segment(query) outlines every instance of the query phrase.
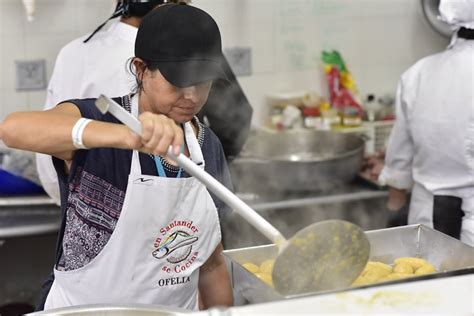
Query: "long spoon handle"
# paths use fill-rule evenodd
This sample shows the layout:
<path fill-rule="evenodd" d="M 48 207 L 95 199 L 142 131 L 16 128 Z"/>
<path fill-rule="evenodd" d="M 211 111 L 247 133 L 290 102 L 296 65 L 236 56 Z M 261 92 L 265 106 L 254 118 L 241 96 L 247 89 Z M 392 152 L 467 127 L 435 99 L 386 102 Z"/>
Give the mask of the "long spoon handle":
<path fill-rule="evenodd" d="M 171 159 L 175 161 L 188 173 L 196 178 L 225 203 L 240 215 L 248 222 L 274 243 L 279 244 L 285 242 L 285 238 L 283 236 L 277 229 L 227 188 L 208 173 L 197 165 L 184 155 L 180 154 L 177 156 L 169 149 L 167 154 Z"/>
<path fill-rule="evenodd" d="M 240 215 L 265 236 L 277 245 L 281 245 L 286 242 L 285 238 L 278 230 L 238 197 L 208 173 L 193 162 L 183 154 L 176 155 L 172 153 L 171 146 L 167 153 L 170 159 L 175 161 L 188 173 L 196 178 L 225 203 Z M 101 95 L 96 102 L 96 105 L 102 113 L 108 112 L 115 116 L 120 121 L 126 125 L 137 134 L 141 134 L 141 124 L 139 120 L 125 110 L 113 100 L 103 95 Z"/>

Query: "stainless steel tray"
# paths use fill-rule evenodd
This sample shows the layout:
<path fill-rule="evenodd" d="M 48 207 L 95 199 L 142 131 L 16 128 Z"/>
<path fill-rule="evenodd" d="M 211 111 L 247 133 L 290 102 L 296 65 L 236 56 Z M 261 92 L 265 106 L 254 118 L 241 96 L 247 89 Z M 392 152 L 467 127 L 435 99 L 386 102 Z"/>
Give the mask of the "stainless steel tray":
<path fill-rule="evenodd" d="M 430 278 L 442 277 L 448 272 L 472 273 L 474 266 L 474 248 L 467 245 L 449 236 L 423 225 L 412 225 L 400 227 L 369 231 L 367 233 L 371 246 L 370 260 L 390 263 L 400 257 L 420 257 L 426 259 L 436 267 L 439 273 L 384 283 L 380 283 L 364 287 L 373 287 L 389 283 L 408 282 Z M 271 287 L 261 281 L 241 265 L 247 262 L 258 264 L 268 259 L 275 258 L 278 250 L 274 244 L 268 245 L 223 251 L 224 255 L 231 260 L 232 275 L 234 290 L 238 291 L 247 300 L 252 303 L 265 302 L 290 298 L 280 295 Z M 324 292 L 303 294 L 308 295 L 320 294 Z"/>

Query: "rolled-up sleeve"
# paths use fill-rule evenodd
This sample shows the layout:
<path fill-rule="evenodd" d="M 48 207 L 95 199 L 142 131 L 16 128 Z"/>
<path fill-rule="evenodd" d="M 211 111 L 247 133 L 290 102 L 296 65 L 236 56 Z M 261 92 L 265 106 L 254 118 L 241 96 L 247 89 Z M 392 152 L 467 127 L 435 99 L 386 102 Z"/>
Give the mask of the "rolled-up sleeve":
<path fill-rule="evenodd" d="M 414 145 L 410 130 L 408 119 L 409 102 L 404 93 L 404 84 L 402 79 L 398 85 L 396 99 L 396 120 L 389 138 L 385 160 L 385 165 L 379 177 L 379 182 L 383 184 L 399 189 L 409 189 L 413 186 L 412 166 L 414 151 Z"/>

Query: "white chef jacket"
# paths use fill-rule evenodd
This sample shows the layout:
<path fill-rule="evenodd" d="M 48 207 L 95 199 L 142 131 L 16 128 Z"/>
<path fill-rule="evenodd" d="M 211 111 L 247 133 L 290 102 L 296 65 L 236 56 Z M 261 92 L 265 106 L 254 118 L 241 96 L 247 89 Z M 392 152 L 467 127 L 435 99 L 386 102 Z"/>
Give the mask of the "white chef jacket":
<path fill-rule="evenodd" d="M 421 185 L 434 195 L 449 195 L 464 198 L 474 197 L 474 41 L 459 40 L 454 47 L 441 53 L 427 57 L 419 61 L 402 76 L 397 93 L 396 113 L 397 118 L 388 143 L 385 165 L 379 180 L 387 185 L 400 189 L 410 189 L 414 182 Z"/>
<path fill-rule="evenodd" d="M 62 48 L 57 57 L 52 76 L 49 83 L 46 102 L 44 108 L 51 109 L 59 103 L 68 99 L 95 98 L 102 94 L 108 95 L 113 97 L 127 94 L 133 89 L 135 82 L 133 75 L 128 70 L 128 60 L 134 56 L 134 43 L 138 29 L 134 27 L 119 21 L 113 21 L 108 29 L 99 32 L 86 43 L 82 42 L 89 36 L 87 35 L 74 40 Z M 57 175 L 53 166 L 51 156 L 37 153 L 37 167 L 40 180 L 47 193 L 59 204 L 60 198 Z"/>
<path fill-rule="evenodd" d="M 97 33 L 86 43 L 82 43 L 89 35 L 74 40 L 62 48 L 57 57 L 54 69 L 48 88 L 45 109 L 50 109 L 62 101 L 70 99 L 85 98 L 95 98 L 102 94 L 113 96 L 120 96 L 129 93 L 133 87 L 135 80 L 133 76 L 128 70 L 127 61 L 134 56 L 134 44 L 138 28 L 118 21 L 113 21 L 108 29 Z"/>
<path fill-rule="evenodd" d="M 454 196 L 462 199 L 461 209 L 464 213 L 462 219 L 460 240 L 474 247 L 474 73 L 474 42 L 456 38 L 448 50 L 423 59 L 417 63 L 402 76 L 397 93 L 397 118 L 389 140 L 385 166 L 379 178 L 381 182 L 399 189 L 412 189 L 408 220 L 409 224 L 423 224 L 433 228 L 434 195 Z"/>

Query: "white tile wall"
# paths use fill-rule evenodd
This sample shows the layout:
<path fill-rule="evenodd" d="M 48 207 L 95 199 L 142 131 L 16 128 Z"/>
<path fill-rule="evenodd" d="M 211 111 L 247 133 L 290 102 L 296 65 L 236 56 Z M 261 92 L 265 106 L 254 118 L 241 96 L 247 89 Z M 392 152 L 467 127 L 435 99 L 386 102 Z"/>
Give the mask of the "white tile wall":
<path fill-rule="evenodd" d="M 5 41 L 5 45 L 1 46 L 2 55 L 1 64 L 1 73 L 0 75 L 2 79 L 2 89 L 13 92 L 15 88 L 16 83 L 15 70 L 16 66 L 15 64 L 15 60 L 20 60 L 25 59 L 26 55 L 26 43 L 25 38 L 14 35 L 10 36 L 9 34 L 2 36 L 2 41 Z"/>
<path fill-rule="evenodd" d="M 336 49 L 341 52 L 356 80 L 361 94 L 374 93 L 380 95 L 389 94 L 393 95 L 400 75 L 419 58 L 443 50 L 449 41 L 432 31 L 424 20 L 419 0 L 232 0 L 194 0 L 193 3 L 205 9 L 214 16 L 220 25 L 226 46 L 245 46 L 250 44 L 253 50 L 253 76 L 238 78 L 255 109 L 253 121 L 255 126 L 264 123 L 267 110 L 265 104 L 265 94 L 281 90 L 297 90 L 312 89 L 323 95 L 327 95 L 325 78 L 322 72 L 321 51 Z"/>
<path fill-rule="evenodd" d="M 441 50 L 447 45 L 447 41 L 431 30 L 423 18 L 418 0 L 193 0 L 193 4 L 209 12 L 220 25 L 224 47 L 252 47 L 253 75 L 238 78 L 254 108 L 253 125 L 259 125 L 264 122 L 266 113 L 265 95 L 274 91 L 312 89 L 325 96 L 326 88 L 320 57 L 322 49 L 339 49 L 355 77 L 361 93 L 393 94 L 400 74 L 419 58 Z M 20 0 L 0 0 L 0 119 L 12 111 L 41 109 L 46 91 L 24 92 L 15 91 L 14 59 L 47 59 L 47 76 L 51 75 L 55 57 L 60 48 L 72 39 L 91 31 L 111 14 L 115 0 L 37 0 L 37 10 L 35 22 L 28 23 Z"/>

